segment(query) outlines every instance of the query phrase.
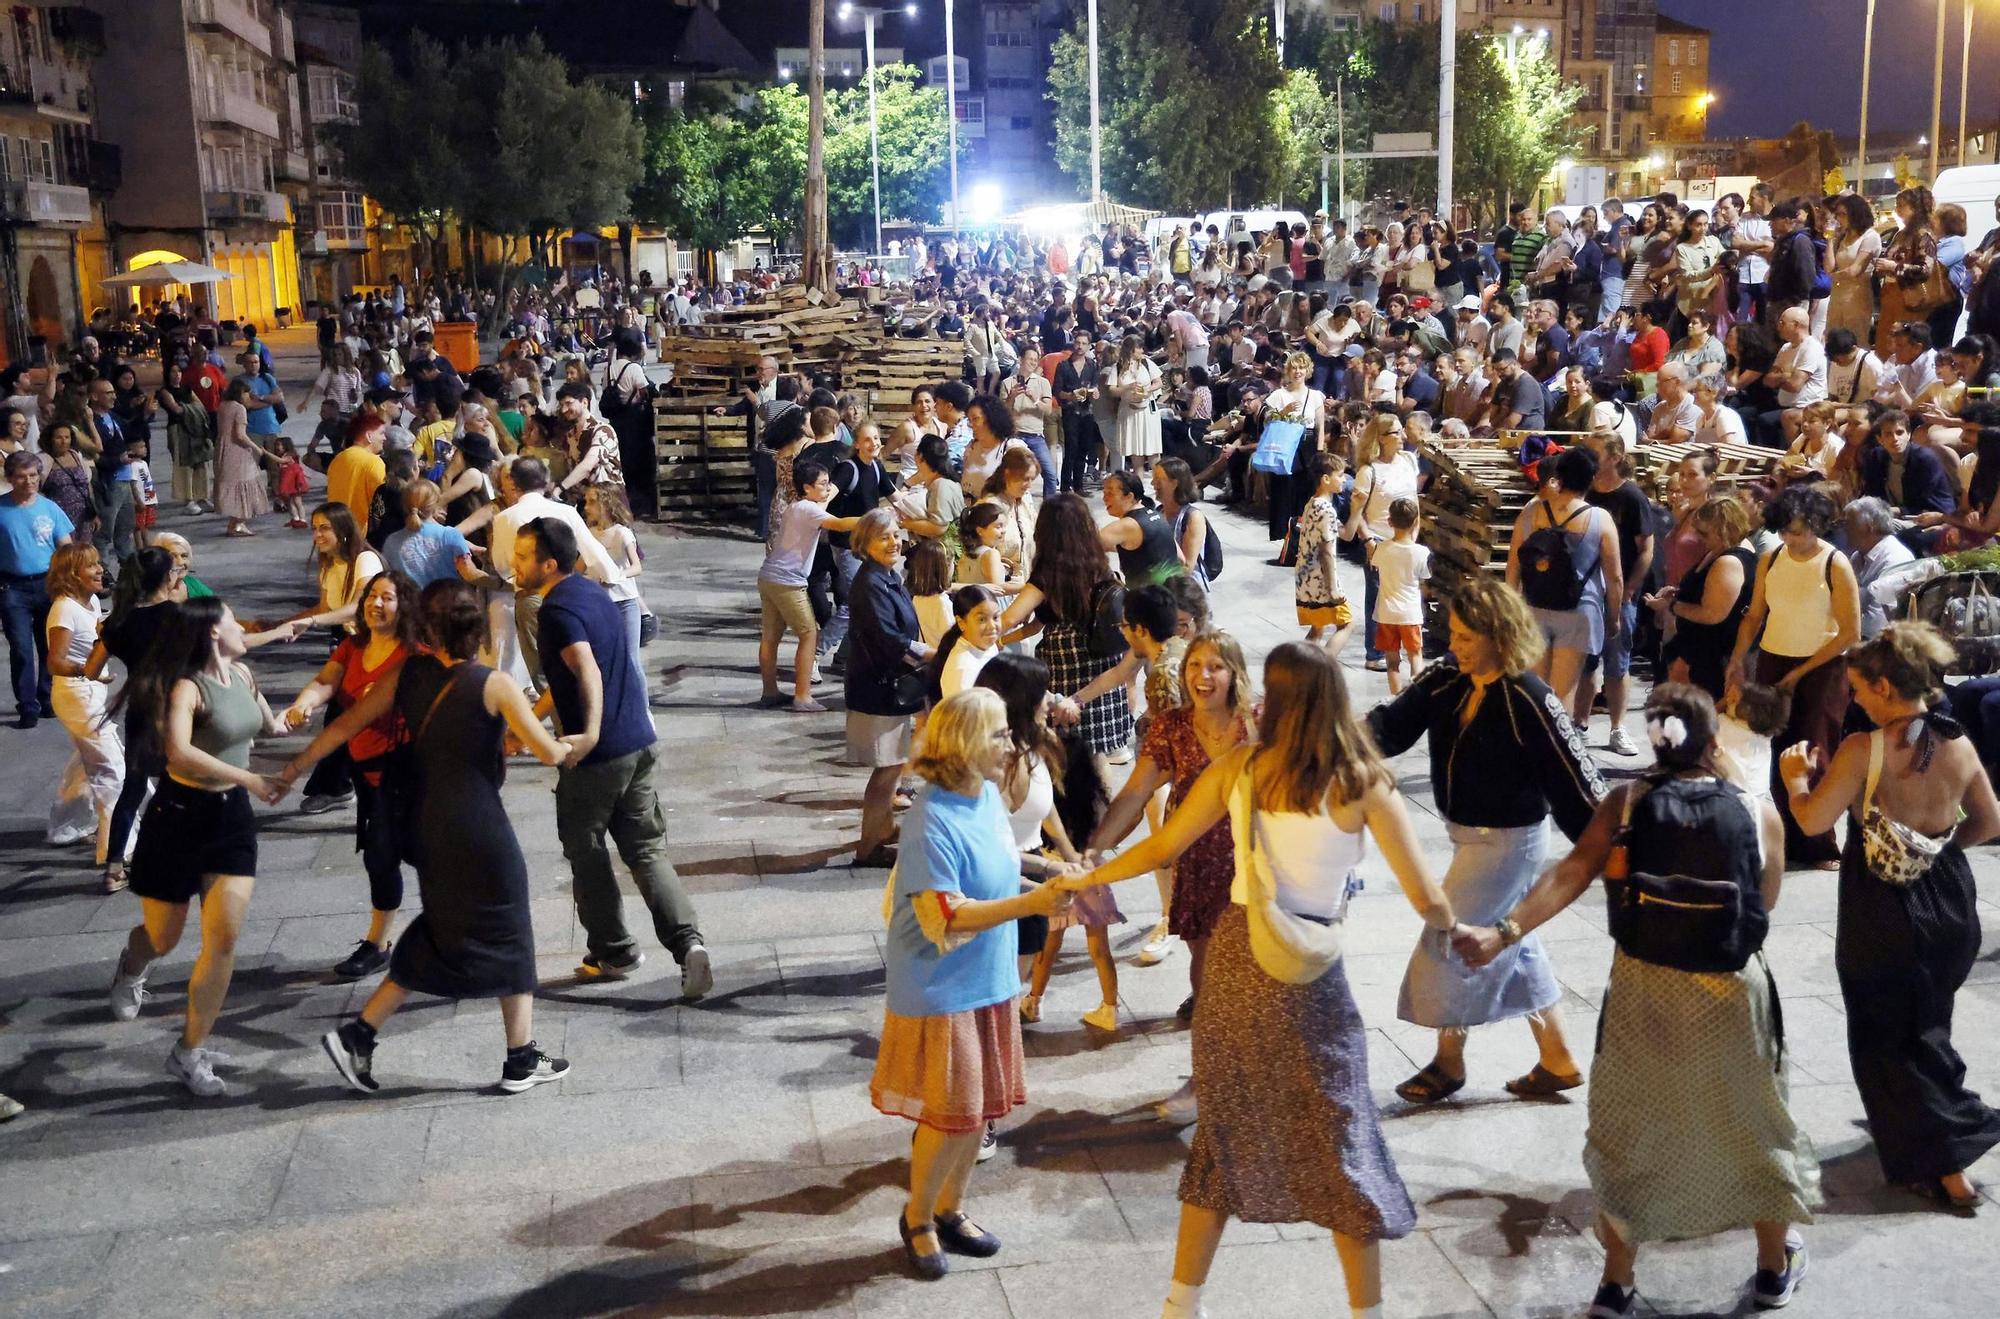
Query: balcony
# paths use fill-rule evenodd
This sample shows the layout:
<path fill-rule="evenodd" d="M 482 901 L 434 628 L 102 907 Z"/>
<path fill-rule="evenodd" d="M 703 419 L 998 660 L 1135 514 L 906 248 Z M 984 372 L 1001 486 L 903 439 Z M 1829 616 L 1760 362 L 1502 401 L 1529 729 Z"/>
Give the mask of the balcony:
<path fill-rule="evenodd" d="M 0 106 L 32 105 L 34 101 L 33 84 L 26 70 L 0 64 Z"/>
<path fill-rule="evenodd" d="M 122 184 L 122 152 L 120 146 L 93 140 L 88 143 L 88 186 L 92 191 L 100 193 L 115 193 Z"/>
<path fill-rule="evenodd" d="M 10 221 L 27 223 L 78 224 L 88 223 L 92 217 L 90 193 L 85 187 L 31 181 L 8 181 L 0 184 L 0 198 L 4 198 L 4 211 Z"/>
<path fill-rule="evenodd" d="M 306 153 L 300 150 L 288 149 L 274 153 L 273 160 L 276 176 L 283 181 L 310 183 L 313 179 L 312 165 Z"/>
<path fill-rule="evenodd" d="M 275 139 L 281 135 L 277 111 L 260 104 L 251 96 L 211 85 L 199 98 L 203 117 L 209 122 L 228 124 Z"/>
<path fill-rule="evenodd" d="M 289 219 L 289 207 L 282 194 L 255 190 L 223 190 L 206 192 L 205 197 L 206 210 L 212 221 L 231 222 L 286 223 Z"/>
<path fill-rule="evenodd" d="M 198 29 L 229 34 L 239 39 L 266 56 L 272 55 L 272 37 L 270 25 L 245 0 L 184 0 L 187 21 Z"/>
<path fill-rule="evenodd" d="M 82 5 L 60 5 L 47 10 L 50 33 L 56 43 L 66 47 L 74 54 L 83 58 L 93 58 L 105 53 L 105 21 L 99 13 Z"/>

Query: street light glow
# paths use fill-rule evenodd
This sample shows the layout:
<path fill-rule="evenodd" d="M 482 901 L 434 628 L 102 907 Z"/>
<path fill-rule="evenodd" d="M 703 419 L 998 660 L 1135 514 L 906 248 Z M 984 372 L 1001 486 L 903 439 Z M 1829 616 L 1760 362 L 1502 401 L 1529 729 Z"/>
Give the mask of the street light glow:
<path fill-rule="evenodd" d="M 967 194 L 967 220 L 976 225 L 991 223 L 999 218 L 1002 205 L 1002 193 L 998 184 L 990 181 L 976 183 Z"/>
<path fill-rule="evenodd" d="M 916 17 L 918 13 L 918 7 L 916 3 L 906 3 L 903 7 L 903 12 L 908 17 Z"/>

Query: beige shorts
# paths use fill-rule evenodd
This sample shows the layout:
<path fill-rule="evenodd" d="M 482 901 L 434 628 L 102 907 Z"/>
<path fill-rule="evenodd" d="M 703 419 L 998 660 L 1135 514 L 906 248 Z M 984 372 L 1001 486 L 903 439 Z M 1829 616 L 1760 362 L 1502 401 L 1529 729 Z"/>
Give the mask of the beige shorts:
<path fill-rule="evenodd" d="M 806 587 L 783 585 L 759 579 L 757 585 L 761 606 L 761 635 L 764 642 L 775 642 L 788 630 L 802 638 L 817 631 L 817 623 Z"/>

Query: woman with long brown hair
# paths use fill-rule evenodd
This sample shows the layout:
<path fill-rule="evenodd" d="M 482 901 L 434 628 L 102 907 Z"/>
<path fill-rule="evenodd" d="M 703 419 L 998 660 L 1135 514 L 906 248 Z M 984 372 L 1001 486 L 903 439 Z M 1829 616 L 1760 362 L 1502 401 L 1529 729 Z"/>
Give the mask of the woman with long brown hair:
<path fill-rule="evenodd" d="M 1094 654 L 1089 643 L 1094 623 L 1093 606 L 1102 602 L 1103 588 L 1113 580 L 1089 506 L 1076 494 L 1060 494 L 1045 504 L 1036 522 L 1032 575 L 1003 616 L 1003 629 L 1011 641 L 1041 632 L 1036 654 L 1051 668 L 1050 690 L 1065 697 L 1080 691 L 1122 658 Z M 1078 734 L 1091 754 L 1102 758 L 1128 745 L 1134 725 L 1125 687 L 1120 686 L 1084 704 Z"/>
<path fill-rule="evenodd" d="M 1920 185 L 1902 190 L 1896 196 L 1895 209 L 1902 226 L 1873 264 L 1873 271 L 1881 279 L 1880 310 L 1875 332 L 1875 351 L 1885 362 L 1893 354 L 1895 329 L 1906 320 L 1923 320 L 1928 313 L 1906 309 L 1915 294 L 1919 294 L 1928 281 L 1937 258 L 1938 242 L 1933 224 L 1934 198 L 1930 189 Z"/>
<path fill-rule="evenodd" d="M 1416 1216 L 1385 1141 L 1368 1081 L 1365 1030 L 1339 961 L 1307 983 L 1285 983 L 1266 973 L 1253 955 L 1246 904 L 1253 900 L 1251 868 L 1267 873 L 1280 910 L 1315 923 L 1338 926 L 1345 918 L 1350 876 L 1372 834 L 1412 905 L 1439 935 L 1455 925 L 1450 905 L 1426 868 L 1393 776 L 1353 712 L 1339 669 L 1320 647 L 1287 641 L 1267 658 L 1257 746 L 1233 750 L 1205 772 L 1159 834 L 1093 871 L 1056 882 L 1069 890 L 1137 877 L 1178 857 L 1227 817 L 1236 841 L 1237 864 L 1230 905 L 1212 935 L 1193 1030 L 1194 1076 L 1201 1117 L 1180 1187 L 1183 1211 L 1166 1317 L 1193 1319 L 1222 1232 L 1231 1217 L 1251 1222 L 1312 1222 L 1332 1230 L 1355 1315 L 1380 1315 L 1380 1242 L 1409 1234 Z"/>

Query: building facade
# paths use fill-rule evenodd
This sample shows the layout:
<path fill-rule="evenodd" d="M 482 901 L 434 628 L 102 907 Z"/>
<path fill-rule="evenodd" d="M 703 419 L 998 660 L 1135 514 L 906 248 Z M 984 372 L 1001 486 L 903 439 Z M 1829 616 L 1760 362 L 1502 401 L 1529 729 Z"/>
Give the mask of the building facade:
<path fill-rule="evenodd" d="M 8 312 L 3 343 L 5 360 L 28 360 L 43 347 L 75 338 L 88 316 L 96 286 L 107 266 L 103 220 L 103 199 L 119 182 L 120 153 L 96 138 L 93 65 L 104 49 L 105 28 L 101 15 L 82 5 L 39 6 L 13 5 L 0 25 L 0 295 Z"/>
<path fill-rule="evenodd" d="M 356 90 L 362 43 L 360 17 L 353 9 L 323 4 L 298 4 L 294 10 L 294 42 L 304 121 L 303 144 L 308 166 L 307 177 L 292 193 L 301 293 L 306 302 L 334 302 L 357 289 L 387 284 L 388 272 L 383 245 L 397 239 L 394 225 L 383 225 L 381 210 L 348 175 L 332 134 L 357 120 Z"/>
<path fill-rule="evenodd" d="M 292 19 L 274 0 L 96 0 L 119 35 L 99 61 L 99 120 L 106 136 L 123 148 L 124 181 L 108 207 L 112 250 L 120 269 L 173 257 L 203 262 L 228 272 L 231 278 L 192 294 L 219 318 L 269 324 L 301 309 L 291 196 L 313 184 L 301 109 Z"/>

